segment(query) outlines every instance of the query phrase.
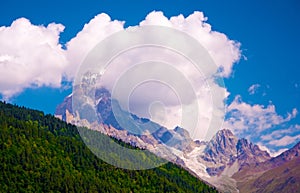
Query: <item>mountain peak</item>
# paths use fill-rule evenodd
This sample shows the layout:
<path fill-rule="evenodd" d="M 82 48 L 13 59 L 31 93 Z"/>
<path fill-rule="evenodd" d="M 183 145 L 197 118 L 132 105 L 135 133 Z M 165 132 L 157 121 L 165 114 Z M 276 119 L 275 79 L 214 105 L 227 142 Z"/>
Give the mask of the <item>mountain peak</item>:
<path fill-rule="evenodd" d="M 216 133 L 218 134 L 219 133 L 224 135 L 233 136 L 234 136 L 234 135 L 230 129 L 223 128 L 225 129 L 221 129 Z"/>
<path fill-rule="evenodd" d="M 211 175 L 217 175 L 221 173 L 226 167 L 232 165 L 237 160 L 240 167 L 244 166 L 246 164 L 256 163 L 263 162 L 270 159 L 270 155 L 265 151 L 260 150 L 258 146 L 250 142 L 246 139 L 239 139 L 228 129 L 223 129 L 218 131 L 214 137 L 209 142 L 205 150 L 205 155 L 201 157 L 204 161 L 208 163 L 209 166 L 207 172 Z"/>
<path fill-rule="evenodd" d="M 220 129 L 216 134 L 215 136 L 218 137 L 222 137 L 220 136 L 227 137 L 232 137 L 230 138 L 235 137 L 236 137 L 230 129 Z"/>
<path fill-rule="evenodd" d="M 206 153 L 201 157 L 209 166 L 207 172 L 211 175 L 216 175 L 221 172 L 223 171 L 227 164 L 234 162 L 236 155 L 237 155 L 236 146 L 238 139 L 230 130 L 226 129 L 223 129 L 218 131 L 215 135 L 208 143 L 204 151 Z"/>
<path fill-rule="evenodd" d="M 226 129 L 222 129 L 221 131 L 220 129 L 212 139 L 210 142 L 211 144 L 215 144 L 219 146 L 219 148 L 224 149 L 231 148 L 235 149 L 236 143 L 238 139 L 237 138 L 231 131 L 232 130 Z"/>
<path fill-rule="evenodd" d="M 173 129 L 174 131 L 175 132 L 179 134 L 179 135 L 185 138 L 186 138 L 190 139 L 190 135 L 188 131 L 181 127 L 177 126 Z"/>

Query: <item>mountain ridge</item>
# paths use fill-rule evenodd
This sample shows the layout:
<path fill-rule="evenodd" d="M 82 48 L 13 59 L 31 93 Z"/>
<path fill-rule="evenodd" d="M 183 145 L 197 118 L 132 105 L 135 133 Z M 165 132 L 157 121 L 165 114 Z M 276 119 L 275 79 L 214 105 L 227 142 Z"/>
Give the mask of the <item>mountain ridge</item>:
<path fill-rule="evenodd" d="M 224 191 L 237 192 L 238 182 L 237 174 L 246 168 L 255 166 L 273 159 L 270 156 L 267 151 L 261 150 L 258 145 L 254 144 L 246 139 L 239 139 L 228 129 L 220 129 L 213 138 L 209 142 L 199 141 L 193 141 L 189 136 L 187 132 L 184 128 L 177 127 L 170 130 L 161 126 L 159 126 L 151 132 L 139 134 L 135 134 L 130 132 L 118 125 L 114 127 L 117 123 L 109 103 L 111 99 L 109 93 L 106 89 L 103 88 L 96 94 L 101 95 L 102 91 L 106 95 L 105 102 L 101 103 L 102 99 L 98 100 L 96 106 L 99 116 L 103 117 L 107 122 L 103 123 L 104 130 L 98 129 L 111 136 L 116 137 L 121 140 L 142 148 L 149 149 L 166 145 L 169 150 L 168 157 L 170 157 L 169 161 L 171 161 L 183 167 L 192 173 L 194 173 L 200 178 L 210 183 Z M 133 121 L 152 123 L 149 119 L 139 118 L 138 116 L 126 113 L 126 116 L 130 115 Z M 64 101 L 70 103 L 70 99 Z M 71 107 L 65 104 L 64 107 Z M 94 126 L 88 123 L 91 128 Z M 101 108 L 98 104 L 102 104 Z M 73 116 L 70 120 L 74 120 Z M 111 117 L 108 119 L 104 118 L 106 117 Z M 106 116 L 103 116 L 103 111 Z M 119 112 L 124 111 L 120 109 Z M 62 117 L 64 115 L 58 115 Z"/>
<path fill-rule="evenodd" d="M 296 183 L 300 181 L 300 141 L 295 146 L 277 156 L 265 161 L 258 164 L 247 165 L 246 167 L 241 168 L 241 170 L 234 174 L 232 177 L 238 181 L 238 186 L 242 191 L 247 192 L 300 192 L 300 184 Z"/>
<path fill-rule="evenodd" d="M 115 167 L 97 158 L 86 146 L 79 135 L 78 130 L 75 126 L 62 121 L 50 115 L 46 115 L 42 112 L 0 102 L 0 166 L 1 170 L 0 179 L 0 192 L 148 192 L 218 192 L 215 188 L 207 185 L 178 166 L 171 163 L 165 165 L 151 170 L 127 170 Z M 94 135 L 104 136 L 103 134 L 82 127 L 81 129 Z M 130 148 L 135 148 L 123 142 L 113 139 L 117 144 Z"/>

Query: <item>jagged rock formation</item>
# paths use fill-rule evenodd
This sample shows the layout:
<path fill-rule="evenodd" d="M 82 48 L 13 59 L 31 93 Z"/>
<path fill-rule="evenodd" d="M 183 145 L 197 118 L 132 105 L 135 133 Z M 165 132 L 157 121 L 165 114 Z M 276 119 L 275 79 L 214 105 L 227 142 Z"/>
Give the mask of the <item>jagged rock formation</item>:
<path fill-rule="evenodd" d="M 209 142 L 204 150 L 204 154 L 199 156 L 199 162 L 204 163 L 207 167 L 207 171 L 210 176 L 220 175 L 226 167 L 231 166 L 236 160 L 240 168 L 246 164 L 257 163 L 265 161 L 270 159 L 270 155 L 265 151 L 260 150 L 258 146 L 252 143 L 245 139 L 238 139 L 231 131 L 227 129 L 223 129 L 216 133 L 216 134 Z"/>
<path fill-rule="evenodd" d="M 224 191 L 233 192 L 238 192 L 237 188 L 244 185 L 245 180 L 252 179 L 268 171 L 281 166 L 291 160 L 294 160 L 299 154 L 299 145 L 275 158 L 271 158 L 267 152 L 262 150 L 256 145 L 250 142 L 246 139 L 239 139 L 228 129 L 219 130 L 211 140 L 207 142 L 206 141 L 192 140 L 188 132 L 183 128 L 177 127 L 173 129 L 168 129 L 146 118 L 141 118 L 122 109 L 116 100 L 112 99 L 108 90 L 104 88 L 100 88 L 95 90 L 95 101 L 97 102 L 92 103 L 85 99 L 81 102 L 89 103 L 88 106 L 94 105 L 97 115 L 97 121 L 92 122 L 84 118 L 73 112 L 72 105 L 72 95 L 70 95 L 56 108 L 56 116 L 70 123 L 90 128 L 121 140 L 134 146 L 149 150 L 156 154 L 182 166 L 194 174 Z"/>

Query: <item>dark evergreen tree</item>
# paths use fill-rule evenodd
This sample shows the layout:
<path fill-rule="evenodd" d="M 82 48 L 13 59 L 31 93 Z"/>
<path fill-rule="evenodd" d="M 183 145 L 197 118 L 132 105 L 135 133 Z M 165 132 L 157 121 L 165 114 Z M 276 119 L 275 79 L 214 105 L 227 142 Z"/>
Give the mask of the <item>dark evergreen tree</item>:
<path fill-rule="evenodd" d="M 217 190 L 209 186 L 193 176 L 178 166 L 171 163 L 166 164 L 158 168 L 148 170 L 134 171 L 117 168 L 104 162 L 96 157 L 84 144 L 79 135 L 77 128 L 73 125 L 68 124 L 50 115 L 46 115 L 42 112 L 12 105 L 0 101 L 0 192 L 163 192 L 217 192 Z M 121 145 L 129 147 L 129 145 L 115 139 Z M 85 132 L 95 132 L 87 129 Z"/>

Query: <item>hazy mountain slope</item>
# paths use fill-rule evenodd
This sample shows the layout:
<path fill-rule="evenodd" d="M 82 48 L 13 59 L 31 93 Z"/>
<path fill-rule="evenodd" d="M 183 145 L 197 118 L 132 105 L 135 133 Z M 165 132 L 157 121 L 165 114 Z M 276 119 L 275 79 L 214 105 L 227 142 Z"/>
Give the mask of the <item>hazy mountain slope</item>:
<path fill-rule="evenodd" d="M 93 155 L 82 141 L 75 126 L 67 124 L 52 116 L 43 114 L 43 112 L 22 108 L 12 105 L 0 102 L 0 192 L 216 192 L 216 190 L 203 183 L 183 169 L 173 164 L 169 163 L 159 168 L 148 170 L 135 171 L 120 169 L 105 163 Z M 122 145 L 133 148 L 121 142 L 118 142 Z M 96 131 L 86 130 L 88 132 L 94 132 Z"/>
<path fill-rule="evenodd" d="M 286 151 L 276 157 L 261 163 L 253 165 L 253 164 L 243 168 L 232 176 L 238 181 L 238 186 L 241 192 L 300 192 L 300 142 L 289 150 Z"/>
<path fill-rule="evenodd" d="M 267 171 L 263 173 L 263 174 L 256 178 L 245 182 L 239 183 L 238 184 L 239 190 L 242 192 L 258 192 L 263 193 L 284 192 L 293 193 L 300 192 L 300 157 L 299 157 L 295 159 L 287 162 L 273 169 Z"/>

